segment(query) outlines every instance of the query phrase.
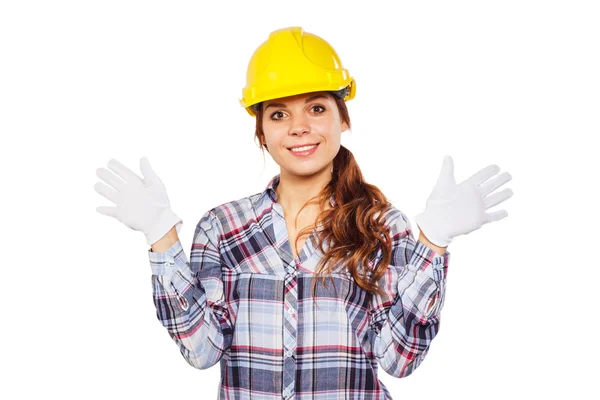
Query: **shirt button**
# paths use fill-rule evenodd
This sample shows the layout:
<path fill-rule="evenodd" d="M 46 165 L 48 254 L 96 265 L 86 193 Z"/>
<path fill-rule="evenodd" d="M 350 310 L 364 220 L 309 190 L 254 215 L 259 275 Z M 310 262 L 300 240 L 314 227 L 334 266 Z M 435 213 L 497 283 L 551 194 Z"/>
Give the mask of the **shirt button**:
<path fill-rule="evenodd" d="M 283 393 L 284 396 L 286 397 L 290 396 L 291 392 L 290 389 L 286 388 Z"/>
<path fill-rule="evenodd" d="M 289 314 L 294 314 L 295 310 L 293 308 L 289 308 L 288 311 Z"/>
<path fill-rule="evenodd" d="M 179 297 L 180 303 L 181 305 L 183 310 L 186 311 L 189 309 L 189 305 L 187 299 L 185 297 L 181 296 Z"/>
<path fill-rule="evenodd" d="M 165 266 L 167 268 L 171 266 L 171 263 L 168 262 L 164 262 L 163 266 L 164 264 L 164 268 Z"/>
<path fill-rule="evenodd" d="M 285 354 L 287 357 L 291 357 L 293 353 L 293 351 L 291 350 L 287 350 L 285 353 Z"/>

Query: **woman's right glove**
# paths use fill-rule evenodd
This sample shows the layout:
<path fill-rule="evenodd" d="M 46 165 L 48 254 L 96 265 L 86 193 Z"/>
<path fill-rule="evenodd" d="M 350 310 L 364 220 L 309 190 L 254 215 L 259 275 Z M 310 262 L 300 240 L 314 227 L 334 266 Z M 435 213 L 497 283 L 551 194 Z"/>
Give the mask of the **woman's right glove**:
<path fill-rule="evenodd" d="M 170 204 L 165 187 L 151 167 L 147 158 L 143 156 L 140 160 L 140 168 L 143 175 L 143 179 L 115 159 L 111 159 L 107 165 L 114 173 L 104 168 L 98 168 L 95 173 L 109 185 L 99 181 L 93 186 L 97 192 L 114 203 L 117 207 L 101 206 L 95 208 L 99 213 L 116 218 L 130 228 L 145 233 L 147 243 L 151 246 L 169 232 L 176 224 L 178 233 L 183 222 L 170 208 Z"/>

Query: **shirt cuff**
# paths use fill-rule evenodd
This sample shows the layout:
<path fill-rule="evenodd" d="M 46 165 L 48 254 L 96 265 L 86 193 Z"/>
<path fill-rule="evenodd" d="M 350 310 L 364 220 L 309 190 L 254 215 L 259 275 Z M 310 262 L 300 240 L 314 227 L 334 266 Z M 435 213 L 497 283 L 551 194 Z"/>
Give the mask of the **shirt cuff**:
<path fill-rule="evenodd" d="M 409 265 L 424 272 L 430 265 L 432 270 L 431 274 L 436 282 L 440 282 L 446 279 L 448 271 L 448 267 L 451 253 L 447 251 L 442 255 L 431 249 L 421 242 L 417 240 L 414 252 L 412 255 Z"/>
<path fill-rule="evenodd" d="M 410 260 L 400 278 L 398 282 L 398 290 L 401 294 L 403 303 L 417 316 L 426 320 L 438 316 L 443 306 L 445 297 L 446 279 L 450 256 L 448 251 L 442 256 L 422 243 L 417 242 Z"/>
<path fill-rule="evenodd" d="M 170 278 L 171 278 L 175 270 L 175 259 L 182 254 L 183 250 L 181 242 L 178 239 L 170 248 L 163 252 L 153 252 L 150 248 L 148 251 L 148 255 L 153 276 L 154 275 L 164 276 Z"/>

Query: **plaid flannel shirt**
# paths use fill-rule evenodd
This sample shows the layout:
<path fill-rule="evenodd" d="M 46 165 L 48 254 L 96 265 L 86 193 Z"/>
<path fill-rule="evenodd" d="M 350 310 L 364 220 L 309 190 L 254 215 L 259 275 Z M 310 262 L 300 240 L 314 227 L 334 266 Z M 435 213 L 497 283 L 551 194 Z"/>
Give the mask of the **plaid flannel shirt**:
<path fill-rule="evenodd" d="M 335 289 L 328 278 L 317 280 L 314 299 L 311 290 L 311 281 L 319 259 L 323 256 L 316 242 L 316 228 L 307 239 L 295 259 L 292 254 L 282 209 L 274 190 L 281 176 L 275 175 L 262 192 L 215 207 L 204 214 L 196 226 L 189 262 L 179 240 L 164 252 L 148 252 L 152 273 L 153 298 L 159 320 L 179 348 L 186 361 L 195 368 L 206 369 L 220 362 L 219 399 L 271 400 L 275 399 L 320 400 L 348 399 L 375 400 L 392 399 L 391 394 L 377 377 L 378 365 L 390 375 L 400 378 L 408 376 L 421 364 L 439 330 L 440 314 L 444 301 L 449 252 L 441 255 L 414 239 L 409 219 L 394 206 L 386 212 L 385 219 L 393 241 L 392 261 L 377 284 L 386 291 L 384 296 L 370 294 L 357 285 L 351 274 L 340 266 L 331 275 Z M 370 268 L 377 264 L 381 255 L 380 251 L 369 261 Z"/>

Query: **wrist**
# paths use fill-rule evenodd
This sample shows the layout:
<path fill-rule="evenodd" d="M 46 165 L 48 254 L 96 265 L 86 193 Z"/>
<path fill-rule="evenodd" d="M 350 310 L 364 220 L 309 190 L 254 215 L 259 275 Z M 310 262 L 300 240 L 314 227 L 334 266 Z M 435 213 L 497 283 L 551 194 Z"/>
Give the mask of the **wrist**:
<path fill-rule="evenodd" d="M 179 240 L 176 228 L 174 225 L 162 238 L 155 242 L 151 246 L 151 252 L 165 252 L 174 244 Z"/>
<path fill-rule="evenodd" d="M 446 252 L 447 246 L 442 247 L 436 245 L 429 241 L 425 235 L 421 231 L 418 240 L 427 247 L 431 249 L 437 253 L 443 256 Z"/>
<path fill-rule="evenodd" d="M 182 221 L 177 215 L 170 210 L 166 209 L 161 212 L 156 218 L 152 226 L 146 233 L 146 237 L 148 245 L 152 245 L 166 236 L 174 229 L 178 229 Z"/>

